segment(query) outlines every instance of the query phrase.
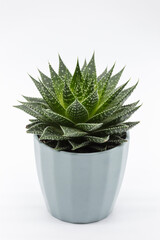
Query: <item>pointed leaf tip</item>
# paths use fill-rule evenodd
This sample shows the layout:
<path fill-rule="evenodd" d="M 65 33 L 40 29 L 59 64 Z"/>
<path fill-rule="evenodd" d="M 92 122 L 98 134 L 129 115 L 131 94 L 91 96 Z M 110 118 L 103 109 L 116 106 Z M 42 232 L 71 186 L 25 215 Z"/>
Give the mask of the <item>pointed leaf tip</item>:
<path fill-rule="evenodd" d="M 87 132 L 80 130 L 76 128 L 66 127 L 64 126 L 60 126 L 64 134 L 62 135 L 65 137 L 79 137 L 87 135 Z"/>
<path fill-rule="evenodd" d="M 60 56 L 59 54 L 59 76 L 63 78 L 68 79 L 69 82 L 72 76 L 70 72 L 67 68 L 63 61 L 62 60 Z"/>
<path fill-rule="evenodd" d="M 88 118 L 88 112 L 86 108 L 76 99 L 71 105 L 70 104 L 66 111 L 67 115 L 72 121 L 76 123 L 81 122 L 85 122 Z"/>
<path fill-rule="evenodd" d="M 83 78 L 81 72 L 78 60 L 76 66 L 76 67 L 72 78 L 70 83 L 70 87 L 74 95 L 80 100 L 81 100 L 82 96 L 82 90 L 81 86 L 83 82 Z"/>

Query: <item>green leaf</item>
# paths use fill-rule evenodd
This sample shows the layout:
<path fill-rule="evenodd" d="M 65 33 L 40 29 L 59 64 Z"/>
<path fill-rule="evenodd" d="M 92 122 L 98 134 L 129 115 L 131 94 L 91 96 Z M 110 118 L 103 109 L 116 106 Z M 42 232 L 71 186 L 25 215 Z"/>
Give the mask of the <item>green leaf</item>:
<path fill-rule="evenodd" d="M 72 150 L 76 150 L 83 147 L 87 146 L 89 143 L 89 141 L 77 142 L 70 140 L 69 141 L 70 145 L 71 143 L 72 149 Z"/>
<path fill-rule="evenodd" d="M 70 88 L 74 94 L 78 99 L 81 99 L 82 97 L 82 91 L 81 86 L 83 82 L 82 74 L 81 73 L 78 60 L 77 59 L 77 63 L 76 68 L 74 74 L 70 83 Z"/>
<path fill-rule="evenodd" d="M 24 105 L 33 107 L 34 108 L 38 108 L 36 109 L 43 111 L 41 110 L 45 109 L 49 107 L 45 102 L 45 104 L 42 102 L 34 102 L 36 101 L 30 102 L 32 101 L 28 102 L 24 102 L 20 101 L 19 102 Z"/>
<path fill-rule="evenodd" d="M 119 134 L 127 131 L 128 130 L 128 126 L 124 124 L 119 124 L 119 125 L 112 127 L 110 127 L 102 129 L 95 131 L 96 135 L 98 132 L 98 134 L 103 133 L 106 135 Z"/>
<path fill-rule="evenodd" d="M 136 102 L 128 105 L 123 106 L 116 111 L 111 117 L 106 120 L 105 125 L 107 124 L 112 125 L 116 125 L 114 124 L 120 123 L 128 119 L 140 106 L 136 107 L 136 105 L 137 105 L 139 101 Z"/>
<path fill-rule="evenodd" d="M 31 107 L 31 109 L 36 110 L 38 110 L 42 115 L 43 113 L 43 109 L 46 109 L 46 106 L 39 102 L 40 103 L 34 102 L 25 102 L 19 101 L 19 103 L 20 103 L 27 106 Z"/>
<path fill-rule="evenodd" d="M 109 136 L 102 137 L 90 136 L 86 136 L 85 138 L 91 142 L 98 143 L 104 143 L 108 141 L 109 140 Z"/>
<path fill-rule="evenodd" d="M 48 118 L 49 118 L 55 123 L 64 125 L 69 126 L 73 126 L 74 124 L 72 121 L 67 118 L 66 117 L 54 112 L 49 109 L 45 110 L 44 111 L 44 112 Z"/>
<path fill-rule="evenodd" d="M 56 128 L 52 126 L 49 126 L 45 128 L 40 138 L 40 140 L 65 140 L 66 138 L 61 134 L 60 133 Z"/>
<path fill-rule="evenodd" d="M 107 117 L 111 115 L 112 114 L 117 110 L 117 106 L 115 106 L 102 112 L 94 115 L 93 117 L 88 120 L 88 122 L 101 123 L 105 121 Z"/>
<path fill-rule="evenodd" d="M 36 119 L 36 121 L 34 118 L 35 121 L 31 123 L 26 125 L 27 130 L 28 129 L 33 126 L 37 124 L 38 123 L 42 123 L 42 122 Z"/>
<path fill-rule="evenodd" d="M 39 123 L 35 124 L 31 126 L 30 127 L 27 131 L 27 133 L 33 133 L 31 134 L 41 135 L 46 127 L 46 124 L 42 123 Z"/>
<path fill-rule="evenodd" d="M 83 106 L 85 106 L 85 108 L 89 111 L 87 112 L 92 113 L 96 106 L 97 106 L 99 99 L 98 92 L 96 89 L 96 91 L 92 93 L 82 102 Z"/>
<path fill-rule="evenodd" d="M 81 69 L 82 74 L 83 73 L 85 69 L 87 66 L 86 58 L 84 62 L 84 63 Z"/>
<path fill-rule="evenodd" d="M 122 138 L 118 139 L 112 139 L 108 141 L 110 143 L 121 144 L 125 142 L 127 142 L 127 140 Z"/>
<path fill-rule="evenodd" d="M 120 93 L 128 83 L 130 81 L 127 81 L 127 82 L 116 89 L 112 92 L 111 93 L 104 102 L 100 105 L 98 110 L 97 113 L 100 112 L 104 111 L 109 105 Z"/>
<path fill-rule="evenodd" d="M 52 110 L 59 113 L 64 113 L 64 109 L 61 105 L 56 98 L 54 94 L 51 94 L 45 86 L 40 82 L 39 82 L 33 78 L 31 76 L 31 78 L 33 81 L 35 85 L 39 91 L 43 98 L 47 103 Z"/>
<path fill-rule="evenodd" d="M 34 123 L 38 121 L 37 119 L 29 119 L 30 122 Z"/>
<path fill-rule="evenodd" d="M 89 63 L 85 69 L 84 70 L 83 77 L 84 75 L 83 88 L 83 97 L 85 98 L 90 94 L 97 88 L 97 84 L 96 69 L 95 65 L 94 54 L 93 55 Z"/>
<path fill-rule="evenodd" d="M 59 76 L 58 75 L 54 70 L 50 64 L 49 65 L 50 73 L 53 84 L 57 98 L 59 99 L 60 103 L 62 103 L 63 99 L 62 95 L 63 95 L 64 84 L 65 84 L 64 80 Z"/>
<path fill-rule="evenodd" d="M 59 57 L 59 76 L 63 79 L 67 79 L 68 80 L 68 84 L 69 83 L 72 77 L 71 73 L 69 71 L 63 62 L 60 56 Z"/>
<path fill-rule="evenodd" d="M 52 79 L 47 76 L 39 70 L 38 70 L 40 74 L 42 81 L 47 88 L 49 88 L 53 93 L 54 91 L 54 89 Z"/>
<path fill-rule="evenodd" d="M 84 106 L 77 100 L 75 100 L 66 110 L 67 115 L 73 122 L 77 123 L 81 122 L 85 122 L 88 118 L 88 112 Z"/>
<path fill-rule="evenodd" d="M 130 129 L 139 123 L 141 122 L 137 121 L 135 122 L 127 122 L 123 123 L 128 127 L 128 131 Z"/>
<path fill-rule="evenodd" d="M 98 85 L 98 92 L 100 97 L 104 97 L 103 96 L 106 91 L 106 89 L 108 85 L 108 83 L 110 79 L 115 66 L 115 63 L 110 70 L 99 80 Z"/>
<path fill-rule="evenodd" d="M 116 126 L 109 127 L 95 131 L 95 134 L 99 134 L 98 135 L 102 133 L 106 135 L 120 134 L 125 132 L 129 130 L 129 129 L 133 127 L 139 123 L 139 121 L 135 122 L 125 122 L 121 124 L 116 125 Z"/>
<path fill-rule="evenodd" d="M 47 116 L 46 115 L 44 111 L 46 110 L 43 105 L 32 102 L 19 102 L 21 103 L 29 108 L 29 109 L 39 113 L 40 115 L 41 113 L 42 119 L 45 123 L 46 122 L 50 123 L 51 121 L 49 117 Z"/>
<path fill-rule="evenodd" d="M 98 93 L 100 97 L 103 91 L 104 86 L 107 85 L 108 80 L 110 76 L 111 73 L 112 75 L 111 69 L 110 72 L 107 72 L 107 67 L 102 74 L 98 77 Z"/>
<path fill-rule="evenodd" d="M 135 85 L 129 88 L 122 91 L 115 99 L 111 104 L 111 105 L 122 104 L 124 103 L 134 90 L 136 87 L 138 83 L 138 81 Z"/>
<path fill-rule="evenodd" d="M 26 105 L 16 105 L 18 106 L 13 106 L 15 107 L 21 110 L 22 110 L 28 114 L 38 119 L 39 120 L 45 121 L 47 119 L 45 119 L 43 114 L 38 110 L 30 107 Z"/>
<path fill-rule="evenodd" d="M 87 133 L 81 130 L 74 128 L 67 127 L 63 126 L 60 126 L 64 134 L 63 136 L 68 137 L 78 137 L 85 136 Z"/>
<path fill-rule="evenodd" d="M 65 86 L 63 92 L 63 100 L 65 107 L 68 107 L 70 104 L 74 102 L 75 98 L 67 83 L 65 83 Z"/>
<path fill-rule="evenodd" d="M 122 74 L 124 70 L 124 67 L 122 70 L 115 75 L 110 78 L 109 80 L 106 88 L 103 95 L 106 95 L 104 96 L 108 95 L 108 93 L 112 92 L 115 88 L 117 85 Z"/>
<path fill-rule="evenodd" d="M 98 82 L 103 78 L 104 78 L 105 75 L 106 77 L 107 71 L 107 66 L 104 71 L 103 70 L 102 74 L 100 74 L 97 78 Z"/>
<path fill-rule="evenodd" d="M 90 82 L 89 76 L 87 73 L 85 80 L 84 79 L 83 90 L 83 98 L 89 97 L 87 96 L 94 92 L 95 88 L 94 78 L 93 80 L 92 78 Z"/>
<path fill-rule="evenodd" d="M 90 83 L 92 79 L 93 80 L 95 85 L 97 84 L 96 68 L 95 63 L 95 58 L 94 54 L 93 54 L 91 59 L 87 66 L 87 70 L 88 78 L 90 79 Z"/>
<path fill-rule="evenodd" d="M 33 97 L 28 97 L 23 95 L 23 96 L 28 102 L 32 102 L 41 103 L 47 106 L 46 102 L 43 100 L 45 99 Z"/>
<path fill-rule="evenodd" d="M 87 132 L 91 132 L 96 130 L 100 128 L 103 124 L 104 123 L 80 123 L 76 124 L 76 126 L 77 127 Z"/>
<path fill-rule="evenodd" d="M 114 89 L 116 90 L 112 92 L 109 97 L 107 101 L 106 100 L 107 104 L 110 104 L 119 94 L 125 87 L 128 83 L 129 81 L 128 79 L 128 81 L 116 89 Z"/>

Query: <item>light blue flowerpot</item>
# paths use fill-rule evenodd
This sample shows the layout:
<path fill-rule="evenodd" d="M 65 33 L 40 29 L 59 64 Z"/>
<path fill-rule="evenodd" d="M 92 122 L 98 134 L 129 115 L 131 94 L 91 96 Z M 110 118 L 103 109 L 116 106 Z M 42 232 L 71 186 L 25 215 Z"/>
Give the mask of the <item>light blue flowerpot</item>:
<path fill-rule="evenodd" d="M 111 213 L 118 195 L 124 174 L 128 152 L 129 136 L 127 135 L 128 142 L 126 142 L 121 145 L 110 150 L 94 153 L 73 153 L 61 151 L 57 151 L 46 145 L 40 142 L 37 136 L 34 136 L 35 153 L 38 175 L 41 187 L 45 200 L 48 209 L 52 216 L 64 221 L 74 223 L 88 223 L 98 221 L 105 218 Z"/>

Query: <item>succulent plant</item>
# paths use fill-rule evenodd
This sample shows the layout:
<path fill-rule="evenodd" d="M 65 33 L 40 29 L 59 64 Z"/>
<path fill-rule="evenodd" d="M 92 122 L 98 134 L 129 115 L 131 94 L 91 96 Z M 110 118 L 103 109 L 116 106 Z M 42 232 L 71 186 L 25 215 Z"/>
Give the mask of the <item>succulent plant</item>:
<path fill-rule="evenodd" d="M 41 95 L 41 98 L 29 97 L 23 96 L 26 101 L 21 103 L 21 105 L 15 106 L 29 114 L 34 118 L 30 120 L 30 123 L 26 127 L 28 133 L 36 134 L 41 141 L 57 150 L 80 152 L 90 152 L 103 151 L 114 147 L 126 141 L 126 132 L 140 122 L 125 122 L 140 106 L 137 106 L 139 101 L 127 105 L 123 105 L 126 100 L 137 86 L 137 82 L 134 86 L 125 89 L 125 88 L 129 81 L 117 87 L 117 85 L 124 69 L 124 68 L 116 74 L 112 76 L 115 65 L 108 71 L 107 67 L 101 75 L 97 77 L 94 57 L 94 53 L 88 65 L 85 60 L 83 67 L 80 69 L 79 63 L 78 59 L 74 75 L 72 76 L 59 55 L 59 70 L 58 75 L 49 63 L 50 77 L 47 76 L 40 71 L 39 71 L 41 79 L 36 80 L 30 76 Z"/>

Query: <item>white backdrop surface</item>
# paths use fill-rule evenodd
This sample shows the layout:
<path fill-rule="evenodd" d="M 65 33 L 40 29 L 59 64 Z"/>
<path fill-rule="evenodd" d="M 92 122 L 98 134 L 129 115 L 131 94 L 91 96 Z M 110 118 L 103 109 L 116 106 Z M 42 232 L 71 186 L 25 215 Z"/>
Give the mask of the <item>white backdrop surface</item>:
<path fill-rule="evenodd" d="M 136 0 L 132 1 L 120 0 L 83 0 L 79 1 L 73 0 L 30 0 L 26 1 L 14 0 L 0 0 L 0 70 L 1 92 L 0 97 L 1 101 L 0 122 L 1 129 L 0 146 L 0 233 L 0 240 L 22 240 L 43 239 L 70 240 L 74 239 L 81 240 L 95 239 L 102 240 L 108 239 L 113 240 L 141 240 L 160 239 L 160 158 L 159 154 L 160 134 L 160 47 L 160 4 L 159 0 Z M 48 60 L 57 70 L 58 66 L 58 52 L 72 73 L 75 67 L 77 56 L 82 64 L 85 57 L 89 60 L 94 50 L 96 55 L 97 72 L 100 73 L 108 64 L 109 68 L 116 60 L 116 71 L 127 64 L 122 78 L 122 82 L 131 78 L 131 86 L 140 78 L 139 84 L 130 101 L 140 99 L 143 106 L 133 115 L 132 120 L 141 120 L 140 124 L 131 131 L 131 140 L 127 167 L 122 187 L 114 211 L 110 217 L 100 222 L 84 225 L 78 225 L 61 222 L 50 216 L 46 210 L 40 189 L 36 173 L 33 148 L 33 136 L 25 133 L 25 127 L 30 117 L 11 106 L 17 104 L 17 99 L 22 100 L 21 95 L 33 96 L 38 94 L 27 73 L 37 77 L 37 67 L 48 74 Z"/>

